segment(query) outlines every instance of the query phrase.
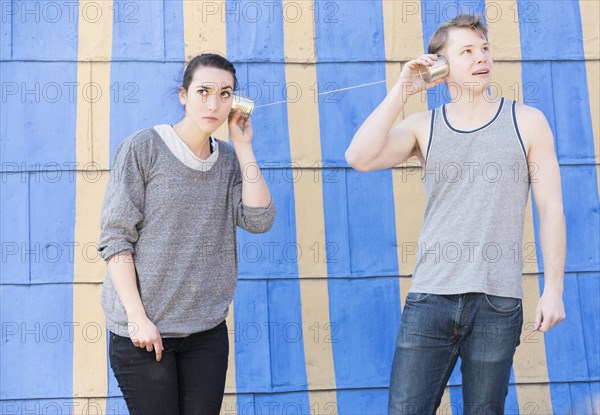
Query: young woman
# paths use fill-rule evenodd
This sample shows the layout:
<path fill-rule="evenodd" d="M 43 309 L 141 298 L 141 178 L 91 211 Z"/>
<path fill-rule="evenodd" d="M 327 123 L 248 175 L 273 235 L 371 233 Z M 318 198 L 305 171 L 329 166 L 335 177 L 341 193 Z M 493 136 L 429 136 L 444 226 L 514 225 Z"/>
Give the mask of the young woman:
<path fill-rule="evenodd" d="M 219 55 L 204 54 L 194 58 L 187 66 L 179 93 L 180 102 L 184 105 L 184 118 L 175 125 L 159 125 L 134 133 L 121 144 L 116 153 L 101 215 L 100 255 L 109 265 L 102 291 L 101 300 L 110 333 L 110 362 L 131 414 L 218 414 L 223 398 L 229 347 L 225 320 L 229 306 L 233 299 L 237 278 L 236 226 L 256 234 L 268 231 L 274 222 L 275 210 L 265 179 L 256 180 L 257 163 L 253 152 L 251 121 L 240 116 L 239 110 L 230 116 L 233 92 L 238 84 L 232 63 Z M 227 120 L 233 146 L 210 135 Z M 252 168 L 251 180 L 246 179 L 245 168 Z"/>

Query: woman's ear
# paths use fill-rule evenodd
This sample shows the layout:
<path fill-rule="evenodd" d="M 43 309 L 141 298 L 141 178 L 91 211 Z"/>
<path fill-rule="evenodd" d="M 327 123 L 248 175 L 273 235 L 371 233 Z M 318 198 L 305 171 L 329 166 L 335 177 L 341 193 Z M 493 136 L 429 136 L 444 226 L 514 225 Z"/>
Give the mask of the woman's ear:
<path fill-rule="evenodd" d="M 185 106 L 187 100 L 187 96 L 186 92 L 184 88 L 180 88 L 178 94 L 180 103 Z"/>

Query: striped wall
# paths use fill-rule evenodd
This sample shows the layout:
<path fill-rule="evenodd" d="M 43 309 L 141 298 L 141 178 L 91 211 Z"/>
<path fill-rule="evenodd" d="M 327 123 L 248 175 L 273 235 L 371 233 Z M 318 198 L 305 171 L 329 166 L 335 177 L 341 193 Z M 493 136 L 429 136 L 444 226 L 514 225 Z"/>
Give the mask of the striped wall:
<path fill-rule="evenodd" d="M 500 94 L 543 110 L 553 131 L 561 170 L 568 243 L 564 298 L 568 320 L 545 335 L 532 332 L 535 309 L 544 285 L 536 204 L 530 199 L 524 232 L 524 328 L 511 376 L 506 414 L 588 414 L 600 412 L 600 202 L 600 9 L 597 1 L 415 1 L 361 0 L 346 1 L 122 0 L 64 2 L 0 0 L 1 173 L 0 352 L 0 414 L 42 413 L 123 414 L 128 412 L 108 363 L 106 330 L 98 296 L 106 267 L 95 252 L 101 203 L 115 149 L 130 132 L 160 123 L 174 123 L 183 115 L 176 94 L 184 61 L 203 51 L 222 53 L 235 63 L 241 92 L 257 101 L 257 106 L 288 100 L 280 104 L 256 109 L 253 119 L 255 149 L 279 212 L 271 232 L 258 236 L 239 231 L 240 280 L 228 320 L 231 346 L 223 414 L 385 414 L 394 342 L 412 271 L 425 200 L 416 158 L 387 171 L 360 173 L 348 168 L 343 154 L 357 128 L 393 85 L 405 61 L 424 53 L 430 35 L 440 23 L 461 12 L 485 13 L 495 62 L 495 81 Z M 450 379 L 438 414 L 462 414 L 461 377 L 457 367 Z M 441 85 L 421 96 L 412 97 L 400 118 L 447 102 L 448 91 Z M 358 89 L 322 94 L 335 89 L 383 80 L 387 81 Z M 226 126 L 215 135 L 227 138 Z"/>

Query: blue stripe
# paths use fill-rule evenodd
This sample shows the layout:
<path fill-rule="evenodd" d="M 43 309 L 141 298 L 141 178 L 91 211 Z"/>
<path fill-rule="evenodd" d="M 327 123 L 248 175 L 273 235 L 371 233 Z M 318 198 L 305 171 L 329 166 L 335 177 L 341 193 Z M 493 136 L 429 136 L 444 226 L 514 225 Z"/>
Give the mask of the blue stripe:
<path fill-rule="evenodd" d="M 462 374 L 460 370 L 460 367 L 462 363 L 460 357 L 458 357 L 455 365 L 449 379 L 448 384 L 451 386 L 461 385 L 462 383 Z"/>
<path fill-rule="evenodd" d="M 106 400 L 106 415 L 128 415 L 129 413 L 125 400 L 121 397 L 108 397 Z M 120 391 L 116 394 L 120 395 Z"/>
<path fill-rule="evenodd" d="M 1 25 L 0 26 L 0 60 L 10 60 L 12 57 L 12 27 L 15 19 L 16 11 L 11 0 L 0 0 Z"/>
<path fill-rule="evenodd" d="M 308 390 L 303 341 L 312 343 L 316 339 L 309 337 L 303 338 L 302 321 L 302 316 L 298 311 L 302 309 L 300 297 L 300 283 L 298 279 L 292 280 L 267 281 L 268 299 L 268 315 L 269 326 L 264 328 L 269 334 L 272 389 L 274 392 Z M 303 407 L 308 407 L 308 394 L 302 393 L 294 398 L 300 400 Z M 313 323 L 322 324 L 322 321 Z M 312 326 L 312 322 L 306 322 Z"/>
<path fill-rule="evenodd" d="M 398 276 L 397 242 L 395 230 L 395 214 L 392 188 L 393 184 L 390 170 L 367 173 L 361 173 L 348 169 L 345 184 L 347 193 L 349 238 L 350 250 L 350 276 Z"/>
<path fill-rule="evenodd" d="M 585 60 L 583 47 L 580 10 L 578 1 L 557 1 L 537 2 L 526 0 L 518 0 L 517 2 L 522 54 L 522 60 Z M 576 77 L 569 77 L 569 82 L 574 81 Z"/>
<path fill-rule="evenodd" d="M 287 113 L 287 104 L 281 104 L 260 108 L 256 108 L 252 115 L 252 123 L 254 135 L 253 143 L 258 163 L 271 163 L 278 167 L 289 167 L 291 162 Z M 240 79 L 240 88 L 243 93 L 256 102 L 256 107 L 272 103 L 284 101 L 286 96 L 285 64 L 247 64 L 247 80 Z M 236 60 L 237 58 L 230 55 L 230 59 Z"/>
<path fill-rule="evenodd" d="M 331 338 L 337 389 L 352 388 L 388 388 L 397 331 L 400 324 L 399 295 L 399 284 L 396 278 L 368 278 L 364 279 L 329 279 Z M 351 404 L 343 401 L 343 396 L 338 391 L 338 403 L 341 407 Z"/>
<path fill-rule="evenodd" d="M 125 138 L 140 130 L 153 127 L 158 124 L 173 124 L 179 121 L 183 116 L 183 108 L 179 102 L 177 94 L 178 83 L 175 78 L 182 73 L 181 63 L 141 62 L 112 61 L 111 68 L 110 94 L 111 98 L 110 113 L 110 153 L 111 165 L 116 150 Z"/>
<path fill-rule="evenodd" d="M 595 166 L 590 165 L 586 166 L 561 166 L 561 177 L 563 193 L 564 209 L 566 218 L 567 236 L 567 254 L 566 271 L 600 271 L 600 206 L 598 200 L 597 171 Z"/>
<path fill-rule="evenodd" d="M 262 169 L 276 208 L 277 212 L 273 226 L 268 232 L 261 234 L 251 234 L 239 227 L 237 234 L 239 266 L 239 279 L 290 278 L 297 278 L 298 274 L 297 261 L 304 255 L 313 255 L 309 246 L 302 246 L 296 242 L 296 233 L 294 191 L 291 180 L 287 180 L 289 169 Z"/>
<path fill-rule="evenodd" d="M 275 222 L 270 231 L 264 234 L 251 235 L 242 230 L 238 231 L 239 272 L 240 278 L 296 278 L 298 274 L 297 261 L 300 256 L 309 254 L 309 247 L 296 245 L 296 234 L 294 184 L 295 178 L 290 168 L 291 162 L 286 103 L 262 108 L 256 108 L 252 116 L 253 132 L 253 146 L 257 160 L 262 169 L 277 210 Z M 239 88 L 242 94 L 256 101 L 256 106 L 284 100 L 285 68 L 284 64 L 238 64 L 239 72 Z M 228 44 L 241 43 L 235 38 L 231 38 L 237 34 L 228 30 Z M 237 55 L 228 55 L 231 60 L 238 60 Z M 275 38 L 283 34 L 270 33 Z M 247 174 L 252 175 L 252 171 L 248 169 Z"/>
<path fill-rule="evenodd" d="M 551 63 L 552 77 L 552 85 L 550 89 L 553 95 L 555 106 L 556 128 L 555 133 L 558 146 L 558 159 L 561 164 L 586 164 L 595 165 L 594 142 L 591 114 L 589 103 L 589 92 L 596 93 L 598 91 L 588 91 L 585 60 L 574 62 L 555 62 Z"/>
<path fill-rule="evenodd" d="M 81 326 L 73 327 L 73 284 L 43 284 L 45 285 L 15 286 L 5 285 L 0 287 L 0 314 L 2 321 L 2 340 L 0 344 L 0 385 L 0 400 L 22 399 L 37 399 L 73 396 L 73 337 L 82 335 Z"/>
<path fill-rule="evenodd" d="M 270 231 L 264 234 L 252 235 L 243 230 L 238 229 L 239 278 L 296 278 L 298 274 L 297 262 L 298 256 L 309 254 L 309 247 L 297 246 L 296 235 L 294 186 L 295 177 L 289 168 L 291 163 L 286 104 L 255 109 L 252 116 L 253 134 L 253 148 L 274 201 L 277 211 L 274 224 Z M 256 106 L 283 100 L 281 85 L 285 85 L 285 66 L 280 64 L 236 64 L 236 68 L 240 93 L 256 100 Z M 253 170 L 247 170 L 247 174 L 253 177 Z M 235 60 L 235 55 L 228 58 Z M 228 40 L 228 44 L 236 40 Z"/>
<path fill-rule="evenodd" d="M 375 388 L 371 389 L 345 390 L 338 390 L 337 394 L 339 403 L 336 413 L 348 415 L 379 415 L 387 413 L 388 397 L 388 389 L 380 388 Z M 324 404 L 319 407 L 320 411 L 314 412 L 317 414 L 324 414 L 335 413 Z"/>
<path fill-rule="evenodd" d="M 326 413 L 321 411 L 315 411 L 315 406 L 311 407 L 310 404 L 307 393 L 303 392 L 296 392 L 294 393 L 262 394 L 254 396 L 254 407 L 248 407 L 248 409 L 254 409 L 254 414 L 297 414 Z M 242 407 L 238 414 L 248 414 L 248 411 L 244 411 Z"/>
<path fill-rule="evenodd" d="M 77 94 L 77 64 L 62 62 L 4 62 L 0 67 L 0 77 L 2 81 L 2 110 L 0 114 L 0 132 L 2 140 L 0 146 L 0 158 L 3 170 L 15 168 L 19 170 L 34 170 L 48 169 L 71 170 L 75 168 L 75 133 Z"/>
<path fill-rule="evenodd" d="M 29 265 L 29 256 L 25 254 L 25 250 L 29 248 L 29 184 L 30 173 L 2 173 L 0 176 L 2 192 L 0 199 L 0 239 L 2 243 L 2 258 L 0 262 L 0 284 L 15 283 L 28 283 L 30 278 Z"/>
<path fill-rule="evenodd" d="M 346 165 L 344 153 L 357 129 L 385 96 L 385 86 L 374 86 L 368 92 L 357 89 L 319 97 L 319 101 L 322 159 L 325 167 L 335 167 L 322 172 L 325 227 L 328 253 L 328 276 L 333 277 L 398 275 L 398 268 L 395 227 L 395 218 L 391 170 L 364 173 L 337 168 Z M 346 86 L 374 80 L 385 76 L 384 64 L 345 63 L 343 71 L 337 64 L 317 64 L 318 83 L 323 87 L 332 84 Z"/>
<path fill-rule="evenodd" d="M 453 413 L 454 414 L 462 414 L 464 410 L 462 384 L 459 388 L 457 385 L 454 385 L 449 388 L 450 401 Z M 457 362 L 457 366 L 455 367 L 455 371 L 459 369 L 459 362 Z"/>
<path fill-rule="evenodd" d="M 325 240 L 326 246 L 320 251 L 326 255 L 327 267 L 327 272 L 329 277 L 342 277 L 351 275 L 351 258 L 350 254 L 348 216 L 347 191 L 345 184 L 347 179 L 347 169 L 323 169 L 321 172 L 322 176 L 323 200 L 325 227 Z"/>
<path fill-rule="evenodd" d="M 165 58 L 168 61 L 181 61 L 185 58 L 184 37 L 184 31 L 183 0 L 169 0 L 164 2 L 164 22 L 165 30 L 164 34 Z"/>
<path fill-rule="evenodd" d="M 223 404 L 221 409 L 221 413 L 226 414 L 230 413 L 232 414 L 257 415 L 262 415 L 262 413 L 255 410 L 256 406 L 253 394 L 248 394 L 236 393 L 235 398 L 235 406 L 231 405 L 231 406 Z"/>
<path fill-rule="evenodd" d="M 316 49 L 318 62 L 381 62 L 385 61 L 383 17 L 382 5 L 380 1 L 335 2 L 328 0 L 315 0 L 314 6 L 315 31 L 317 40 Z"/>
<path fill-rule="evenodd" d="M 596 403 L 596 407 L 594 407 L 591 394 L 590 385 L 589 383 L 575 383 L 569 385 L 571 399 L 572 405 L 571 413 L 578 414 L 593 414 L 597 408 L 598 403 Z"/>
<path fill-rule="evenodd" d="M 238 284 L 234 301 L 235 337 L 236 383 L 237 393 L 265 393 L 272 392 L 271 369 L 271 356 L 268 332 L 269 315 L 268 308 L 268 290 L 266 281 L 249 281 L 241 280 Z"/>
<path fill-rule="evenodd" d="M 75 4 L 71 2 L 3 1 L 1 5 L 2 21 L 4 27 L 4 17 L 10 15 L 11 19 L 7 24 L 12 32 L 10 37 L 13 60 L 77 61 L 78 53 L 78 30 L 79 16 L 93 20 L 100 7 L 96 4 L 85 9 L 86 13 Z"/>
<path fill-rule="evenodd" d="M 567 273 L 565 277 L 565 284 L 563 296 L 567 318 L 564 322 L 551 329 L 545 336 L 548 375 L 551 385 L 550 391 L 554 413 L 561 413 L 564 403 L 563 390 L 559 387 L 552 387 L 555 382 L 589 381 L 588 365 L 586 359 L 586 354 L 580 303 L 577 274 Z M 543 292 L 545 279 L 540 278 L 540 292 Z"/>
<path fill-rule="evenodd" d="M 131 134 L 139 130 L 165 123 L 172 124 L 178 122 L 183 116 L 183 109 L 178 99 L 177 92 L 183 77 L 183 68 L 181 63 L 164 63 L 165 59 L 172 60 L 183 59 L 183 15 L 181 2 L 159 2 L 115 0 L 113 6 L 113 27 L 110 90 L 104 92 L 110 95 L 110 159 L 112 160 L 115 152 L 121 142 Z M 164 51 L 167 45 L 171 51 Z"/>
<path fill-rule="evenodd" d="M 239 0 L 225 0 L 225 19 L 227 27 L 227 57 L 237 62 L 284 62 L 283 25 L 283 12 L 281 0 L 276 0 L 268 2 L 250 2 Z"/>
<path fill-rule="evenodd" d="M 552 405 L 553 414 L 571 414 L 571 399 L 569 385 L 568 383 L 551 382 L 549 386 L 550 390 Z"/>
<path fill-rule="evenodd" d="M 598 192 L 596 184 L 596 168 L 592 166 L 561 166 L 561 180 L 567 235 L 567 250 L 565 272 L 573 272 L 596 271 L 600 268 L 600 253 L 598 247 L 600 247 L 600 208 L 598 204 Z M 535 200 L 533 200 L 533 214 L 537 253 L 538 265 L 540 272 L 544 271 L 539 234 L 540 230 L 539 217 Z"/>
<path fill-rule="evenodd" d="M 160 1 L 132 0 L 113 0 L 113 28 L 112 61 L 128 61 L 132 60 L 143 61 L 163 61 L 166 53 L 165 49 L 164 2 Z M 153 71 L 144 66 L 144 70 L 139 71 L 138 75 L 159 79 Z M 181 50 L 180 46 L 175 50 Z"/>
<path fill-rule="evenodd" d="M 87 403 L 87 399 L 79 402 L 75 402 L 70 398 L 59 397 L 51 399 L 38 399 L 16 400 L 0 401 L 0 414 L 5 415 L 40 414 L 65 414 L 88 413 L 100 413 L 102 407 L 97 403 Z"/>
<path fill-rule="evenodd" d="M 52 282 L 44 285 L 0 285 L 0 312 L 3 338 L 0 347 L 0 375 L 2 411 L 10 410 L 6 401 L 16 399 L 36 399 L 18 402 L 19 413 L 35 408 L 54 410 L 57 404 L 64 410 L 70 409 L 70 399 L 59 398 L 72 396 L 73 336 L 80 335 L 72 326 L 73 314 L 73 259 L 72 252 L 63 244 L 73 244 L 75 176 L 67 171 L 75 169 L 75 145 L 77 90 L 77 40 L 78 28 L 77 13 L 70 22 L 63 4 L 38 2 L 12 2 L 17 14 L 2 24 L 2 59 L 27 60 L 62 60 L 66 62 L 3 62 L 0 68 L 2 83 L 2 111 L 0 115 L 0 154 L 3 171 L 43 170 L 38 174 L 2 174 L 2 241 L 15 243 L 17 254 L 2 260 L 2 283 L 30 283 L 33 271 L 33 282 Z M 52 257 L 43 247 L 49 242 L 58 244 L 58 249 Z M 61 201 L 51 196 L 54 191 L 60 191 Z M 2 2 L 3 20 L 8 3 Z M 69 284 L 54 284 L 58 280 Z M 51 402 L 43 399 L 58 398 Z M 30 9 L 31 13 L 19 14 Z"/>
<path fill-rule="evenodd" d="M 553 413 L 560 414 L 589 414 L 596 413 L 599 397 L 600 399 L 600 382 L 573 383 L 553 383 L 549 386 L 552 397 Z"/>
<path fill-rule="evenodd" d="M 72 282 L 74 277 L 75 243 L 74 239 L 75 227 L 75 172 L 57 171 L 59 172 L 32 173 L 30 177 L 30 250 L 33 251 L 29 257 L 31 272 L 30 279 L 32 283 L 65 282 Z M 81 246 L 93 241 L 80 241 L 76 241 Z"/>

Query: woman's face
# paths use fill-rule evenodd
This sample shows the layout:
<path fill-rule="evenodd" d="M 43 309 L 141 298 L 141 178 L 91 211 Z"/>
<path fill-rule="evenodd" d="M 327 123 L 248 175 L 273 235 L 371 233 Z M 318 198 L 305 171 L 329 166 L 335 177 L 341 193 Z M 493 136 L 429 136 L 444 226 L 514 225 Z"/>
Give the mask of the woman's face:
<path fill-rule="evenodd" d="M 233 87 L 234 79 L 232 74 L 225 70 L 212 67 L 198 67 L 194 73 L 192 81 L 189 86 L 187 92 L 184 90 L 180 90 L 180 101 L 185 107 L 186 116 L 188 116 L 201 131 L 211 134 L 227 119 L 230 112 L 233 101 Z"/>

